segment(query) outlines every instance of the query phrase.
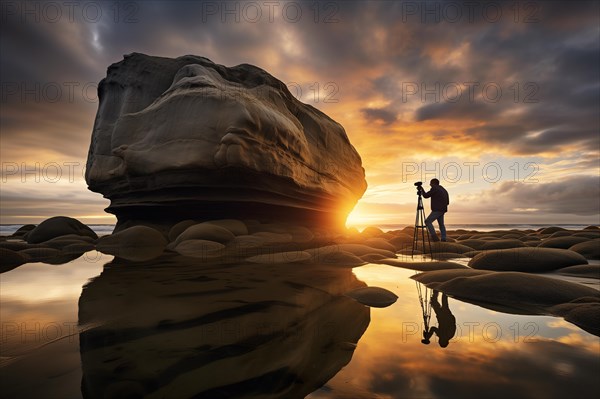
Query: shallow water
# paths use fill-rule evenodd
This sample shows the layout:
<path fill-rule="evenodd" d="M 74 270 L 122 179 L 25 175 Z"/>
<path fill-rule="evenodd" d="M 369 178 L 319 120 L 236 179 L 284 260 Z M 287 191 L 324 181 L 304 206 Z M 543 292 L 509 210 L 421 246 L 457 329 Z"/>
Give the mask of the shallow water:
<path fill-rule="evenodd" d="M 93 252 L 64 265 L 28 264 L 0 275 L 0 317 L 2 321 L 0 384 L 0 396 L 8 398 L 146 397 L 296 397 L 471 398 L 543 398 L 590 397 L 600 390 L 600 339 L 557 317 L 504 314 L 448 298 L 448 307 L 456 320 L 456 335 L 444 349 L 434 335 L 428 345 L 422 344 L 423 315 L 413 271 L 382 265 L 368 265 L 352 269 L 291 265 L 248 265 L 228 266 L 194 263 L 175 257 L 137 264 L 110 262 L 112 257 Z M 384 287 L 398 295 L 398 302 L 386 308 L 367 308 L 342 294 L 364 285 Z M 438 326 L 435 311 L 431 311 L 430 326 Z M 431 292 L 421 285 L 422 298 L 429 299 Z"/>

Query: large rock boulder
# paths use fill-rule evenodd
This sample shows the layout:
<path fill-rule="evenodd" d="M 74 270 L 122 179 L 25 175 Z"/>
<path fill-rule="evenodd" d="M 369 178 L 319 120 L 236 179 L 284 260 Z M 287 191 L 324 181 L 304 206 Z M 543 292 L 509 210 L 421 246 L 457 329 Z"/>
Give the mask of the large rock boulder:
<path fill-rule="evenodd" d="M 99 238 L 93 230 L 76 219 L 63 216 L 57 216 L 45 220 L 36 227 L 30 230 L 27 234 L 27 242 L 31 244 L 40 243 L 62 236 L 69 235 L 74 235 L 93 238 L 94 239 Z"/>
<path fill-rule="evenodd" d="M 260 68 L 246 64 L 228 68 L 201 57 L 190 55 L 172 59 L 134 53 L 108 68 L 107 75 L 98 85 L 99 103 L 87 161 L 86 180 L 90 189 L 101 194 L 112 201 L 107 210 L 118 217 L 117 231 L 127 221 L 172 225 L 185 219 L 249 218 L 279 220 L 315 225 L 342 226 L 348 213 L 367 188 L 360 157 L 350 142 L 343 127 L 320 111 L 295 99 L 283 83 Z"/>

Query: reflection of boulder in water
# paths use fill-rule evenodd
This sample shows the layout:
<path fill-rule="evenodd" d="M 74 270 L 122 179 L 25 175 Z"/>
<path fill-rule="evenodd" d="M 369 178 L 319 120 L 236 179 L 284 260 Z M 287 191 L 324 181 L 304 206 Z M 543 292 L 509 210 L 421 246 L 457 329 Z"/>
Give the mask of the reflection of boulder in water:
<path fill-rule="evenodd" d="M 356 343 L 365 331 L 370 319 L 369 309 L 342 294 L 366 285 L 355 278 L 350 269 L 305 267 L 300 269 L 293 265 L 242 265 L 231 267 L 192 264 L 180 257 L 164 258 L 157 262 L 131 265 L 110 263 L 101 274 L 84 288 L 79 302 L 80 344 L 83 372 L 82 391 L 85 398 L 150 397 L 266 397 L 303 397 L 325 383 L 350 361 Z"/>

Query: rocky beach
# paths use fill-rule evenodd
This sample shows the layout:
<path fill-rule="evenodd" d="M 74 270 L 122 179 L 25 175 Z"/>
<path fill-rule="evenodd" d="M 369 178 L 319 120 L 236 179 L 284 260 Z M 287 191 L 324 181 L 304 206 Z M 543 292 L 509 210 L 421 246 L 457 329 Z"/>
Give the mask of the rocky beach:
<path fill-rule="evenodd" d="M 534 229 L 489 230 L 449 229 L 446 240 L 431 242 L 412 226 L 396 229 L 346 227 L 347 216 L 368 188 L 362 160 L 342 125 L 317 109 L 294 98 L 284 83 L 262 69 L 247 63 L 228 68 L 196 55 L 169 58 L 133 53 L 109 67 L 98 87 L 99 103 L 91 137 L 85 179 L 89 189 L 111 201 L 105 211 L 118 218 L 113 232 L 101 234 L 69 215 L 51 217 L 34 224 L 24 224 L 0 238 L 0 275 L 2 279 L 4 316 L 3 339 L 8 343 L 0 367 L 12 383 L 0 389 L 0 395 L 37 397 L 45 389 L 86 398 L 245 397 L 282 398 L 363 398 L 436 393 L 441 397 L 477 398 L 489 385 L 514 398 L 516 389 L 533 389 L 518 364 L 525 364 L 536 386 L 551 373 L 559 373 L 565 380 L 546 382 L 551 399 L 591 380 L 587 373 L 600 367 L 597 356 L 600 327 L 600 227 L 594 224 L 577 230 L 550 225 Z M 37 346 L 27 345 L 29 314 L 43 313 L 47 302 L 27 299 L 54 289 L 36 278 L 36 271 L 47 277 L 83 273 L 58 284 L 54 308 L 45 310 L 73 328 L 49 339 L 49 324 L 36 325 Z M 461 382 L 451 363 L 476 372 L 476 364 L 485 364 L 479 389 L 466 389 L 473 381 Z M 448 349 L 448 358 L 397 349 L 409 341 L 419 347 Z M 541 334 L 536 348 L 525 346 L 529 327 Z M 23 376 L 29 368 L 43 376 L 31 387 Z M 38 359 L 53 357 L 61 359 L 58 372 Z M 477 338 L 465 329 L 480 325 L 479 319 L 487 322 Z M 586 393 L 600 389 L 596 379 L 586 387 Z M 496 345 L 498 366 L 487 362 L 494 357 L 491 343 Z M 450 396 L 435 384 L 454 386 Z M 452 347 L 470 353 L 464 361 Z M 553 354 L 548 365 L 536 359 Z M 491 337 L 489 325 L 501 332 Z M 513 331 L 513 342 L 506 338 L 506 331 Z"/>
<path fill-rule="evenodd" d="M 82 392 L 84 397 L 160 397 L 174 395 L 266 395 L 270 397 L 302 397 L 323 389 L 342 395 L 349 389 L 360 397 L 377 397 L 339 382 L 368 328 L 381 330 L 371 313 L 408 301 L 409 292 L 385 284 L 385 275 L 395 276 L 393 269 L 403 270 L 394 284 L 406 285 L 411 277 L 426 290 L 435 290 L 450 297 L 454 304 L 463 303 L 509 315 L 525 315 L 564 320 L 576 328 L 600 337 L 600 261 L 600 229 L 593 226 L 575 231 L 554 227 L 523 231 L 515 230 L 478 232 L 463 230 L 449 231 L 447 242 L 432 244 L 432 253 L 412 255 L 413 228 L 385 231 L 375 227 L 336 233 L 287 224 L 229 219 L 202 221 L 187 220 L 174 225 L 167 234 L 147 226 L 133 226 L 98 238 L 90 228 L 71 218 L 59 217 L 20 229 L 0 241 L 3 276 L 18 275 L 20 268 L 90 267 L 76 259 L 97 259 L 100 253 L 114 257 L 101 267 L 101 273 L 84 284 L 76 303 L 82 371 Z M 4 373 L 18 373 L 40 350 L 29 351 L 4 358 Z M 376 269 L 382 283 L 369 286 L 369 270 Z M 412 313 L 395 322 L 416 325 Z"/>
<path fill-rule="evenodd" d="M 376 227 L 369 227 L 360 232 L 353 228 L 339 233 L 280 223 L 261 223 L 255 220 L 222 219 L 202 222 L 187 220 L 177 223 L 166 233 L 147 226 L 130 227 L 109 235 L 99 237 L 88 227 L 73 218 L 55 217 L 36 225 L 24 226 L 9 236 L 3 236 L 0 243 L 3 273 L 30 262 L 63 264 L 79 257 L 89 250 L 115 256 L 115 261 L 134 265 L 138 262 L 163 262 L 180 261 L 192 264 L 229 267 L 252 264 L 269 266 L 290 264 L 299 269 L 319 266 L 350 269 L 369 264 L 384 264 L 423 272 L 413 278 L 427 286 L 457 298 L 499 310 L 511 310 L 528 314 L 547 314 L 561 317 L 600 337 L 600 296 L 597 289 L 564 280 L 560 276 L 570 276 L 600 279 L 600 264 L 591 261 L 600 261 L 600 228 L 593 225 L 577 232 L 554 227 L 522 231 L 516 230 L 483 232 L 460 230 L 448 232 L 448 242 L 432 242 L 430 253 L 426 244 L 424 253 L 421 241 L 413 257 L 413 227 L 385 232 Z M 374 303 L 387 294 L 381 292 L 373 296 Z"/>

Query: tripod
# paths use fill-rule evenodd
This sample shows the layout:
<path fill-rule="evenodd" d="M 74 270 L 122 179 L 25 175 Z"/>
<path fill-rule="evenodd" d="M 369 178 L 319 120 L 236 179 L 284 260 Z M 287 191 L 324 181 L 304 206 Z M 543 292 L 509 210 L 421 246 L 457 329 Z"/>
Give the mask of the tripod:
<path fill-rule="evenodd" d="M 418 190 L 418 201 L 416 215 L 415 226 L 413 236 L 413 245 L 412 250 L 411 257 L 414 257 L 414 253 L 418 246 L 419 234 L 419 228 L 421 231 L 420 233 L 423 245 L 423 254 L 427 253 L 426 248 L 425 235 L 427 235 L 427 242 L 429 246 L 429 255 L 433 258 L 432 254 L 432 250 L 429 232 L 425 224 L 425 215 L 423 203 L 422 198 L 421 190 Z"/>

